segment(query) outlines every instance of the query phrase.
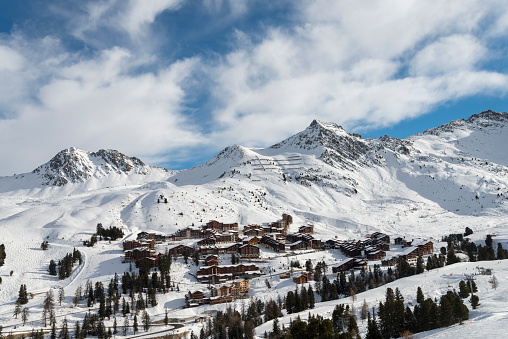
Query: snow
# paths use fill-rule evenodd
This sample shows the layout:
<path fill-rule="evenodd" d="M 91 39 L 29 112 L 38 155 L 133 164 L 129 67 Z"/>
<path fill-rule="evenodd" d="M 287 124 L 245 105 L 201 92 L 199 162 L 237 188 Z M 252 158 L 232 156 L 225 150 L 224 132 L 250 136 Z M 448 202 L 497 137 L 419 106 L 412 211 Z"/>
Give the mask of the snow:
<path fill-rule="evenodd" d="M 25 282 L 30 292 L 45 292 L 51 287 L 65 287 L 66 305 L 58 309 L 59 314 L 71 313 L 70 302 L 76 288 L 88 280 L 108 283 L 114 273 L 121 274 L 131 266 L 122 262 L 121 241 L 100 242 L 93 248 L 84 247 L 81 241 L 90 239 L 98 224 L 123 228 L 126 239 L 134 239 L 139 231 L 151 231 L 169 234 L 186 227 L 198 227 L 213 219 L 223 222 L 237 222 L 241 225 L 269 223 L 280 219 L 283 212 L 291 214 L 295 220 L 289 231 L 294 232 L 302 225 L 313 224 L 317 239 L 362 239 L 376 231 L 396 236 L 437 240 L 443 235 L 462 232 L 469 226 L 475 233 L 470 237 L 479 243 L 489 234 L 496 234 L 494 242 L 508 243 L 508 153 L 505 146 L 508 135 L 506 114 L 499 116 L 492 113 L 454 122 L 402 140 L 387 137 L 374 140 L 365 140 L 349 134 L 337 125 L 315 121 L 304 131 L 276 145 L 265 149 L 231 146 L 203 165 L 184 171 L 170 171 L 142 165 L 130 171 L 121 170 L 85 151 L 71 150 L 79 160 L 75 173 L 85 173 L 84 179 L 61 186 L 41 185 L 44 171 L 55 174 L 46 163 L 39 172 L 0 178 L 0 244 L 5 244 L 7 254 L 6 263 L 0 270 L 0 323 L 6 326 L 20 323 L 11 316 L 20 285 Z M 261 259 L 253 262 L 264 272 L 273 274 L 268 277 L 272 288 L 267 290 L 264 276 L 251 280 L 250 296 L 268 298 L 282 296 L 295 287 L 291 279 L 282 279 L 277 275 L 288 271 L 289 261 L 324 260 L 331 266 L 346 258 L 338 251 L 299 251 L 294 255 L 279 254 L 260 246 Z M 496 335 L 506 317 L 505 287 L 501 286 L 495 291 L 490 290 L 482 275 L 479 280 L 481 306 L 478 311 L 471 311 L 472 323 L 428 333 L 435 337 L 487 332 Z M 420 284 L 428 296 L 438 296 L 451 284 L 457 289 L 461 274 L 474 271 L 475 263 L 463 263 L 395 282 L 409 302 Z M 166 309 L 176 309 L 184 305 L 183 296 L 188 290 L 205 289 L 207 285 L 195 282 L 196 266 L 179 261 L 172 267 L 172 276 L 182 289 L 160 297 L 159 305 L 149 312 L 159 320 Z M 83 253 L 84 263 L 75 268 L 70 278 L 61 281 L 47 274 L 48 261 L 61 259 L 75 247 Z M 225 305 L 206 306 L 172 311 L 172 317 L 187 317 L 218 309 L 224 309 Z M 43 295 L 37 295 L 29 303 L 32 321 L 39 320 Z M 384 287 L 358 295 L 358 300 L 373 303 L 384 295 Z M 504 282 L 507 262 L 492 263 L 496 277 Z M 338 301 L 321 304 L 312 313 L 328 314 Z M 392 246 L 386 257 L 402 253 L 400 246 Z M 48 251 L 41 251 L 40 245 L 46 239 L 50 244 Z M 271 323 L 257 329 L 258 335 L 271 328 Z M 156 203 L 161 194 L 168 199 L 167 203 Z M 192 245 L 196 240 L 177 242 Z M 228 264 L 228 255 L 219 264 Z M 165 248 L 159 244 L 156 249 L 163 252 Z"/>

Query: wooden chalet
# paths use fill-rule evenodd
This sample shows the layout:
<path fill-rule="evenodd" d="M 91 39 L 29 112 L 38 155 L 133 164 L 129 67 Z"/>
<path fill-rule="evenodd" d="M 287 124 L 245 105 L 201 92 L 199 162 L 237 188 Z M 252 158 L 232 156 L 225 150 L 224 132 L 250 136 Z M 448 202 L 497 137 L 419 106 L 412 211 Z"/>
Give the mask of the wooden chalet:
<path fill-rule="evenodd" d="M 205 303 L 209 302 L 209 298 L 205 298 L 205 296 L 203 292 L 198 290 L 198 291 L 193 292 L 189 291 L 185 296 L 185 300 L 186 302 L 189 307 L 198 306 Z"/>
<path fill-rule="evenodd" d="M 255 236 L 251 236 L 253 237 L 249 237 L 242 239 L 242 243 L 245 244 L 253 245 L 254 246 L 258 246 L 259 242 L 259 238 Z"/>
<path fill-rule="evenodd" d="M 124 251 L 131 250 L 135 248 L 139 248 L 143 247 L 147 248 L 154 249 L 155 245 L 155 240 L 151 239 L 147 239 L 149 240 L 137 240 L 125 241 L 122 243 Z"/>
<path fill-rule="evenodd" d="M 260 250 L 258 246 L 256 246 L 249 244 L 245 244 L 240 246 L 239 245 L 239 250 L 238 252 L 242 258 L 259 258 L 260 254 Z"/>
<path fill-rule="evenodd" d="M 312 225 L 307 225 L 305 226 L 300 226 L 298 230 L 299 233 L 309 234 L 313 234 L 314 232 L 314 226 Z"/>
<path fill-rule="evenodd" d="M 166 241 L 167 240 L 167 236 L 165 234 L 159 233 L 151 233 L 143 231 L 137 234 L 137 238 L 138 240 L 142 239 L 149 240 L 153 240 L 157 243 L 162 243 Z"/>
<path fill-rule="evenodd" d="M 293 278 L 293 281 L 297 284 L 301 284 L 309 282 L 312 278 L 312 273 L 310 272 L 306 272 L 298 276 Z"/>
<path fill-rule="evenodd" d="M 213 284 L 243 277 L 248 277 L 261 274 L 258 267 L 252 264 L 251 265 L 245 264 L 240 264 L 238 265 L 219 265 L 205 266 L 200 268 L 197 272 L 197 277 L 198 281 Z"/>
<path fill-rule="evenodd" d="M 128 250 L 124 252 L 125 258 L 125 262 L 128 262 L 137 261 L 144 258 L 151 257 L 155 257 L 157 252 L 153 249 L 145 247 L 140 247 L 142 248 L 135 248 L 131 250 Z"/>
<path fill-rule="evenodd" d="M 371 234 L 370 238 L 372 239 L 376 239 L 381 241 L 387 244 L 391 243 L 390 242 L 390 237 L 387 235 L 383 233 L 379 232 L 375 232 Z"/>
<path fill-rule="evenodd" d="M 225 247 L 209 246 L 200 246 L 197 251 L 201 256 L 216 255 L 221 255 L 226 254 L 226 249 Z"/>
<path fill-rule="evenodd" d="M 426 255 L 433 254 L 434 250 L 433 246 L 433 242 L 428 240 L 424 240 L 414 245 L 416 246 L 420 249 L 421 253 L 421 255 Z"/>
<path fill-rule="evenodd" d="M 357 268 L 367 267 L 367 261 L 362 259 L 354 258 L 350 258 L 346 260 L 345 260 L 336 266 L 332 267 L 332 271 L 335 275 L 336 273 L 348 271 Z"/>
<path fill-rule="evenodd" d="M 386 252 L 382 250 L 375 249 L 374 251 L 370 252 L 366 251 L 366 256 L 368 260 L 380 260 L 384 258 L 386 256 Z"/>
<path fill-rule="evenodd" d="M 227 224 L 219 222 L 215 220 L 210 220 L 207 224 L 203 226 L 203 229 L 212 229 L 221 232 L 232 231 L 230 230 L 238 231 L 238 223 Z"/>
<path fill-rule="evenodd" d="M 177 244 L 167 248 L 167 253 L 174 257 L 183 256 L 184 252 L 188 252 L 189 254 L 194 251 L 194 248 L 181 244 Z"/>
<path fill-rule="evenodd" d="M 394 240 L 394 244 L 399 245 L 401 245 L 404 239 L 401 237 L 396 237 Z"/>
<path fill-rule="evenodd" d="M 185 239 L 196 239 L 203 238 L 207 235 L 203 231 L 202 229 L 188 227 L 184 229 L 180 229 L 174 233 L 170 236 L 173 241 L 175 241 Z"/>
<path fill-rule="evenodd" d="M 258 228 L 251 228 L 246 230 L 244 229 L 243 233 L 245 236 L 254 237 L 259 237 L 265 234 L 265 232 L 263 228 L 259 226 L 256 227 Z"/>
<path fill-rule="evenodd" d="M 271 249 L 276 252 L 285 252 L 285 244 L 269 236 L 264 235 L 261 239 L 260 243 L 265 247 Z"/>

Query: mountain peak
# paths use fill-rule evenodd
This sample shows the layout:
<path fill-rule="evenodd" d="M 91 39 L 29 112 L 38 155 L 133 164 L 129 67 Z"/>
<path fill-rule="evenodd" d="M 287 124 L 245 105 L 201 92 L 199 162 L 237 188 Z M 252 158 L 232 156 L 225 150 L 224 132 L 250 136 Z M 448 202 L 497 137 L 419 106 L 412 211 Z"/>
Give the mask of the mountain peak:
<path fill-rule="evenodd" d="M 429 129 L 421 133 L 414 134 L 417 136 L 422 135 L 440 135 L 441 133 L 450 132 L 452 133 L 459 130 L 463 130 L 480 128 L 496 128 L 494 127 L 506 128 L 508 123 L 508 113 L 502 113 L 489 110 L 479 113 L 475 114 L 466 119 L 461 119 L 455 120 L 443 125 Z"/>
<path fill-rule="evenodd" d="M 70 182 L 71 183 L 83 182 L 95 175 L 101 176 L 106 175 L 111 172 L 122 173 L 128 173 L 135 170 L 141 174 L 146 174 L 149 166 L 145 165 L 142 161 L 134 157 L 129 157 L 115 150 L 107 149 L 102 149 L 96 152 L 90 152 L 81 150 L 74 147 L 70 147 L 59 152 L 48 162 L 40 166 L 33 171 L 34 174 L 38 174 L 43 180 L 42 185 L 62 186 Z"/>

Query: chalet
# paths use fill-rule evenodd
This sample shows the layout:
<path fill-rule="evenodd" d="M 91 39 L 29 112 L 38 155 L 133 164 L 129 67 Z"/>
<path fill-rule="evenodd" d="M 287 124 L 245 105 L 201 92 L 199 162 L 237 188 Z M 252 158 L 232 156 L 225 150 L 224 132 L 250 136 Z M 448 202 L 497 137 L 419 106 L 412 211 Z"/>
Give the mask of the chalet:
<path fill-rule="evenodd" d="M 261 274 L 258 267 L 252 264 L 251 265 L 243 264 L 237 265 L 219 265 L 205 266 L 200 268 L 196 274 L 199 282 L 206 282 L 214 284 L 218 282 L 236 279 L 242 277 L 248 277 Z"/>
<path fill-rule="evenodd" d="M 422 241 L 420 242 L 415 244 L 415 246 L 416 246 L 420 249 L 421 255 L 428 255 L 433 253 L 434 251 L 433 246 L 433 242 L 431 241 Z"/>
<path fill-rule="evenodd" d="M 205 298 L 205 296 L 203 292 L 198 290 L 198 291 L 193 292 L 189 291 L 185 296 L 185 298 L 186 302 L 189 307 L 198 306 L 207 302 L 209 302 L 209 299 Z"/>
<path fill-rule="evenodd" d="M 312 225 L 308 225 L 304 226 L 300 226 L 298 230 L 299 233 L 312 234 L 314 233 L 314 226 Z"/>
<path fill-rule="evenodd" d="M 214 255 L 221 255 L 226 254 L 226 248 L 222 247 L 212 246 L 202 246 L 198 248 L 198 251 L 201 256 Z"/>
<path fill-rule="evenodd" d="M 255 236 L 251 236 L 253 237 L 249 237 L 242 239 L 242 243 L 245 244 L 253 245 L 254 246 L 258 246 L 259 242 L 259 238 Z"/>
<path fill-rule="evenodd" d="M 382 250 L 378 250 L 376 249 L 375 251 L 369 252 L 366 251 L 366 255 L 368 260 L 380 260 L 386 256 L 386 252 Z"/>
<path fill-rule="evenodd" d="M 149 257 L 153 257 L 156 255 L 156 251 L 150 248 L 144 247 L 140 247 L 142 248 L 135 248 L 131 250 L 128 250 L 124 252 L 125 256 L 125 262 L 137 261 L 138 260 Z"/>
<path fill-rule="evenodd" d="M 215 220 L 212 220 L 202 227 L 204 230 L 208 229 L 212 229 L 220 232 L 231 231 L 231 230 L 238 231 L 238 223 L 226 224 L 219 222 Z"/>
<path fill-rule="evenodd" d="M 300 250 L 306 250 L 308 248 L 306 243 L 302 241 L 298 241 L 290 244 L 290 249 L 291 251 Z"/>
<path fill-rule="evenodd" d="M 198 246 L 207 246 L 214 245 L 216 244 L 216 240 L 215 237 L 211 236 L 200 240 L 195 244 Z"/>
<path fill-rule="evenodd" d="M 163 255 L 159 253 L 155 255 L 150 257 L 146 257 L 139 259 L 139 266 L 141 267 L 156 268 L 160 259 L 162 256 Z"/>
<path fill-rule="evenodd" d="M 287 226 L 291 225 L 293 222 L 293 217 L 291 215 L 284 213 L 283 215 L 282 213 L 282 218 L 285 222 Z"/>
<path fill-rule="evenodd" d="M 401 245 L 404 239 L 401 237 L 396 237 L 394 240 L 394 244 L 399 245 Z"/>
<path fill-rule="evenodd" d="M 349 257 L 352 257 L 361 256 L 363 247 L 363 242 L 358 240 L 359 241 L 353 241 L 343 242 L 338 245 L 340 249 L 343 254 Z"/>
<path fill-rule="evenodd" d="M 363 242 L 363 246 L 366 247 L 374 247 L 380 250 L 387 251 L 389 251 L 390 250 L 389 243 L 386 243 L 386 242 L 379 239 L 375 239 L 371 238 L 372 239 L 367 239 L 367 240 Z"/>
<path fill-rule="evenodd" d="M 312 273 L 310 272 L 306 272 L 298 276 L 293 278 L 293 281 L 297 284 L 301 284 L 309 282 L 312 278 Z"/>
<path fill-rule="evenodd" d="M 237 254 L 239 251 L 239 249 L 242 245 L 240 243 L 236 243 L 231 245 L 225 248 L 226 254 Z"/>
<path fill-rule="evenodd" d="M 399 255 L 399 257 L 409 262 L 416 261 L 417 257 L 421 256 L 419 248 L 411 246 L 411 247 L 408 248 L 403 252 Z"/>
<path fill-rule="evenodd" d="M 239 246 L 239 251 L 238 251 L 242 258 L 259 258 L 260 254 L 260 250 L 258 246 L 256 246 L 248 244 L 244 244 L 244 245 Z"/>
<path fill-rule="evenodd" d="M 243 280 L 241 281 L 237 281 L 217 287 L 214 286 L 210 288 L 212 297 L 225 297 L 229 296 L 233 297 L 233 300 L 243 296 L 248 292 L 249 288 L 249 284 L 248 280 Z"/>
<path fill-rule="evenodd" d="M 152 240 L 137 240 L 125 241 L 122 243 L 124 251 L 129 250 L 131 250 L 135 248 L 145 247 L 147 248 L 154 249 L 155 245 L 155 240 L 151 239 Z"/>
<path fill-rule="evenodd" d="M 341 241 L 334 239 L 329 239 L 323 244 L 323 248 L 326 249 L 332 249 L 339 248 L 339 243 L 340 245 Z"/>
<path fill-rule="evenodd" d="M 227 232 L 223 233 L 217 234 L 213 236 L 215 239 L 216 243 L 229 243 L 237 241 L 238 236 L 237 232 Z"/>
<path fill-rule="evenodd" d="M 383 233 L 377 232 L 375 232 L 371 234 L 370 238 L 372 239 L 376 239 L 388 244 L 390 243 L 390 237 L 387 235 Z"/>
<path fill-rule="evenodd" d="M 343 272 L 351 270 L 357 268 L 365 268 L 367 265 L 367 261 L 366 261 L 362 259 L 355 258 L 351 258 L 346 260 L 345 260 L 338 265 L 333 267 L 332 270 L 333 273 L 336 274 L 340 272 Z"/>
<path fill-rule="evenodd" d="M 276 240 L 271 237 L 264 235 L 261 239 L 260 243 L 265 247 L 273 250 L 276 252 L 285 252 L 285 244 L 282 243 L 277 240 Z"/>
<path fill-rule="evenodd" d="M 253 228 L 242 231 L 245 236 L 254 237 L 259 237 L 263 235 L 264 235 L 265 232 L 263 228 L 258 226 L 256 227 L 258 228 Z"/>
<path fill-rule="evenodd" d="M 172 240 L 175 241 L 185 239 L 193 239 L 204 238 L 205 234 L 202 229 L 188 227 L 184 229 L 181 229 L 171 235 Z"/>
<path fill-rule="evenodd" d="M 137 238 L 138 240 L 142 239 L 149 240 L 153 240 L 157 243 L 161 243 L 166 241 L 167 240 L 167 236 L 161 233 L 149 233 L 144 231 L 137 234 Z"/>
<path fill-rule="evenodd" d="M 181 244 L 175 244 L 177 245 L 173 245 L 167 248 L 167 253 L 174 257 L 183 256 L 186 251 L 189 254 L 193 252 L 194 250 L 194 248 Z"/>

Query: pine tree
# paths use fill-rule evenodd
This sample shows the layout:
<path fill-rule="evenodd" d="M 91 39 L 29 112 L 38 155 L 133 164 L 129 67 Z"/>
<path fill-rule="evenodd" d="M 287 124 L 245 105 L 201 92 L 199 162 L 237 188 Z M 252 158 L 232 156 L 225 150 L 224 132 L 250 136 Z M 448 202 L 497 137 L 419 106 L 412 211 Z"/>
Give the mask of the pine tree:
<path fill-rule="evenodd" d="M 147 331 L 150 327 L 151 323 L 150 321 L 150 317 L 147 311 L 146 310 L 143 312 L 143 316 L 142 321 L 144 330 Z"/>
<path fill-rule="evenodd" d="M 64 320 L 63 319 L 61 330 L 58 337 L 60 338 L 58 339 L 70 339 L 68 328 L 68 325 L 67 320 L 65 317 Z"/>
<path fill-rule="evenodd" d="M 59 302 L 59 306 L 61 306 L 62 302 L 63 301 L 65 297 L 64 289 L 62 286 L 59 290 L 58 300 Z"/>
<path fill-rule="evenodd" d="M 24 307 L 22 311 L 21 316 L 23 323 L 23 325 L 24 327 L 29 317 L 29 309 L 26 307 Z"/>
<path fill-rule="evenodd" d="M 469 297 L 470 291 L 469 287 L 465 281 L 463 280 L 462 279 L 459 283 L 459 296 L 464 299 Z"/>
<path fill-rule="evenodd" d="M 129 325 L 129 321 L 127 317 L 125 315 L 124 319 L 123 328 L 123 335 L 126 336 L 127 334 L 128 329 Z"/>
<path fill-rule="evenodd" d="M 47 321 L 50 320 L 50 325 L 51 323 L 51 317 L 54 311 L 53 294 L 52 290 L 50 289 L 45 295 L 43 302 L 43 306 L 42 319 L 44 322 L 44 326 L 47 326 Z"/>
<path fill-rule="evenodd" d="M 53 322 L 51 330 L 50 339 L 56 339 L 56 322 Z"/>
<path fill-rule="evenodd" d="M 76 321 L 74 334 L 74 338 L 77 339 L 81 337 L 81 330 L 79 321 Z"/>
<path fill-rule="evenodd" d="M 420 304 L 425 300 L 421 287 L 418 287 L 417 290 L 417 297 L 416 299 L 419 304 Z"/>
<path fill-rule="evenodd" d="M 134 315 L 133 329 L 134 335 L 138 330 L 138 324 L 137 315 Z"/>
<path fill-rule="evenodd" d="M 27 304 L 28 302 L 28 298 L 27 289 L 25 284 L 22 284 L 20 287 L 20 288 L 18 296 L 18 302 L 22 305 Z"/>
<path fill-rule="evenodd" d="M 312 309 L 315 307 L 315 303 L 314 294 L 313 290 L 311 286 L 309 286 L 308 291 L 307 289 L 309 304 L 309 308 Z"/>
<path fill-rule="evenodd" d="M 15 306 L 14 313 L 13 311 L 13 316 L 17 319 L 20 314 L 21 314 L 22 310 L 21 303 L 20 305 L 19 301 L 16 301 Z"/>
<path fill-rule="evenodd" d="M 54 260 L 51 260 L 49 264 L 49 274 L 54 276 L 58 275 L 57 274 L 56 266 L 57 266 Z"/>
<path fill-rule="evenodd" d="M 480 305 L 479 302 L 479 297 L 476 295 L 472 295 L 470 300 L 472 308 L 474 309 L 478 309 L 476 308 Z"/>

